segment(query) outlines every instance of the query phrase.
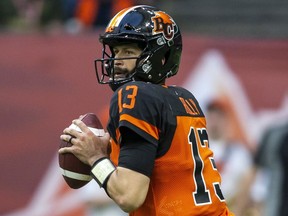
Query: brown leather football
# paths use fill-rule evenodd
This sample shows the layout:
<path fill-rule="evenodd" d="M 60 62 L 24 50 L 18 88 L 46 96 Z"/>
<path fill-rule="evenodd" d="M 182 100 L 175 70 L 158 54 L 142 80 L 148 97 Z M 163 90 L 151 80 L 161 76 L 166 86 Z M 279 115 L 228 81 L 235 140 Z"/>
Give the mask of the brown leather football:
<path fill-rule="evenodd" d="M 89 165 L 85 164 L 78 159 L 77 157 L 70 153 L 66 153 L 64 154 L 59 154 L 59 165 L 62 172 L 62 176 L 63 176 L 66 182 L 71 188 L 76 189 L 80 188 L 87 184 L 92 178 L 90 175 L 91 168 Z M 104 130 L 102 125 L 98 117 L 93 113 L 87 113 L 80 118 L 89 128 L 95 135 L 100 136 L 104 136 Z M 68 147 L 72 145 L 71 143 L 62 140 L 61 139 L 59 148 Z M 73 124 L 72 124 L 68 127 L 71 127 L 81 132 L 80 128 Z"/>

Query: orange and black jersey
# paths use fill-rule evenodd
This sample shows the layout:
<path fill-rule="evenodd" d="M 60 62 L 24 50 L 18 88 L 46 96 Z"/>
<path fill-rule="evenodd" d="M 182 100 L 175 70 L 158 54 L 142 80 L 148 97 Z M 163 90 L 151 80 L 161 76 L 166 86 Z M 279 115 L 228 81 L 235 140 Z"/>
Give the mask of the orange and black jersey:
<path fill-rule="evenodd" d="M 158 85 L 142 82 L 131 82 L 124 85 L 115 92 L 111 100 L 110 109 L 110 119 L 107 128 L 112 138 L 112 145 L 111 160 L 117 165 L 122 164 L 126 167 L 150 176 L 150 187 L 144 204 L 137 210 L 129 214 L 134 216 L 187 215 L 230 215 L 220 188 L 221 180 L 213 159 L 213 154 L 209 147 L 208 136 L 206 130 L 206 123 L 204 115 L 193 95 L 188 91 L 179 87 Z M 135 143 L 136 148 L 142 149 L 143 145 L 151 146 L 148 148 L 143 148 L 148 151 L 140 151 L 142 155 L 137 154 L 141 160 L 128 160 L 128 163 L 121 163 L 122 154 L 127 154 L 127 151 L 123 153 L 121 148 L 125 148 L 125 140 L 129 137 L 135 137 L 139 143 Z M 142 168 L 137 168 L 137 162 L 143 167 L 143 161 L 152 167 L 150 172 Z"/>

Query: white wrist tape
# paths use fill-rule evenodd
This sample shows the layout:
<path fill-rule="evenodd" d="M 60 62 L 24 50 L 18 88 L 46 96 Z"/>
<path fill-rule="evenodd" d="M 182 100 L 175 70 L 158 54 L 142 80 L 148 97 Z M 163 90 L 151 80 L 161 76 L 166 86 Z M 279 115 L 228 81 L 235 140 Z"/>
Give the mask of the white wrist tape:
<path fill-rule="evenodd" d="M 101 188 L 102 187 L 106 181 L 114 171 L 116 168 L 112 162 L 108 158 L 104 157 L 95 162 L 91 170 L 91 174 L 97 182 Z"/>

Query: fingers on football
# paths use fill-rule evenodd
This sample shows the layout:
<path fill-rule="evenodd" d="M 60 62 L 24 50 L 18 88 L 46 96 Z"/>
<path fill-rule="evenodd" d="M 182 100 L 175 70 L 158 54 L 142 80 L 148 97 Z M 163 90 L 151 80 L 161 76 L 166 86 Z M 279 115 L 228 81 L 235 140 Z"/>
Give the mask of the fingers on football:
<path fill-rule="evenodd" d="M 60 139 L 67 142 L 73 141 L 71 139 L 70 141 L 71 137 L 74 138 L 74 137 L 69 134 L 63 133 L 65 134 L 60 135 Z"/>
<path fill-rule="evenodd" d="M 62 147 L 64 148 L 60 148 L 58 151 L 59 154 L 72 153 L 72 149 L 71 148 L 73 147 Z"/>
<path fill-rule="evenodd" d="M 72 121 L 72 123 L 79 127 L 82 132 L 86 133 L 90 131 L 86 124 L 79 119 L 76 119 Z"/>

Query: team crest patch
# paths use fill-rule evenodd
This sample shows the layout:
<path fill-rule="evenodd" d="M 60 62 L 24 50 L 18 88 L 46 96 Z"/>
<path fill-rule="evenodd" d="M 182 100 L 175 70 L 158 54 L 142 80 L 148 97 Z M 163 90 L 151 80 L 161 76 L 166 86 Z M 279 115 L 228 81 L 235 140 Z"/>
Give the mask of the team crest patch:
<path fill-rule="evenodd" d="M 155 11 L 155 16 L 151 17 L 151 19 L 154 24 L 153 34 L 157 34 L 162 33 L 165 39 L 169 41 L 169 40 L 173 39 L 174 35 L 176 32 L 176 24 L 172 18 L 169 15 L 162 11 L 157 11 L 156 13 Z"/>

